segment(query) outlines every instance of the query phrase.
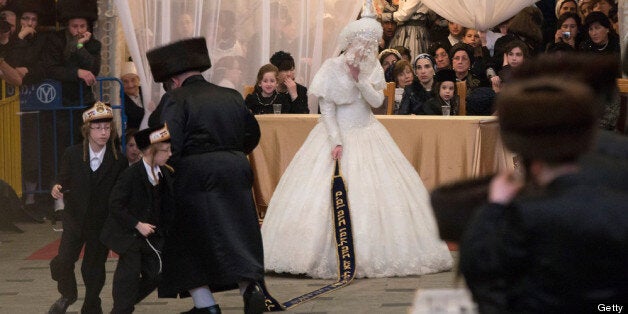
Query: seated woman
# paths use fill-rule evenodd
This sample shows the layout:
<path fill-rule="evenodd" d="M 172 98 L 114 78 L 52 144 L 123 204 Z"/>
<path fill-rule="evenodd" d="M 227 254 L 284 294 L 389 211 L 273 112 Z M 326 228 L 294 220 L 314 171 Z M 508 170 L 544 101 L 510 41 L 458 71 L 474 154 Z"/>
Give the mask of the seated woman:
<path fill-rule="evenodd" d="M 396 88 L 400 88 L 402 89 L 411 84 L 412 84 L 414 77 L 411 66 L 409 62 L 405 60 L 401 60 L 395 64 L 393 68 L 393 77 L 396 84 Z"/>
<path fill-rule="evenodd" d="M 453 70 L 447 69 L 437 71 L 434 77 L 435 84 L 434 88 L 437 92 L 434 96 L 426 102 L 424 106 L 427 115 L 439 115 L 443 114 L 443 107 L 449 107 L 449 115 L 457 115 L 459 108 L 458 96 L 456 90 L 456 74 Z"/>
<path fill-rule="evenodd" d="M 475 62 L 475 58 L 472 47 L 470 45 L 463 43 L 458 43 L 452 47 L 449 54 L 451 58 L 452 67 L 455 72 L 458 83 L 462 81 L 466 82 L 466 87 L 468 92 L 477 87 L 484 86 L 489 86 L 488 81 L 485 76 L 480 76 L 470 71 L 473 63 Z"/>
<path fill-rule="evenodd" d="M 277 90 L 278 82 L 277 78 L 279 69 L 272 64 L 266 64 L 259 69 L 256 82 L 253 93 L 246 96 L 245 103 L 248 109 L 255 115 L 262 114 L 270 114 L 274 113 L 273 106 L 275 104 L 281 104 L 281 113 L 293 113 L 289 94 L 285 93 L 278 93 Z"/>
<path fill-rule="evenodd" d="M 580 46 L 580 51 L 589 52 L 597 54 L 615 54 L 619 59 L 620 49 L 619 37 L 613 28 L 609 19 L 604 13 L 596 11 L 597 12 L 591 12 L 585 19 L 584 27 L 588 32 L 589 38 L 583 41 Z"/>
<path fill-rule="evenodd" d="M 435 67 L 438 69 L 443 69 L 447 68 L 451 69 L 451 61 L 449 55 L 449 50 L 448 46 L 440 42 L 435 42 L 430 45 L 429 54 L 435 62 Z"/>
<path fill-rule="evenodd" d="M 427 54 L 419 54 L 414 60 L 413 64 L 414 66 L 416 78 L 411 84 L 405 87 L 398 114 L 415 114 L 420 115 L 429 113 L 423 108 L 424 103 L 433 96 L 431 92 L 434 80 L 435 64 L 431 56 Z"/>
<path fill-rule="evenodd" d="M 573 50 L 577 50 L 582 39 L 582 35 L 579 31 L 581 27 L 581 18 L 575 13 L 568 12 L 563 14 L 558 18 L 554 41 L 554 42 L 547 45 L 546 52 L 551 52 L 559 50 L 567 50 L 570 49 L 564 45 L 568 45 Z"/>
<path fill-rule="evenodd" d="M 397 50 L 393 49 L 386 49 L 379 53 L 378 58 L 381 65 L 384 71 L 384 73 L 392 73 L 393 72 L 389 72 L 389 68 L 393 65 L 398 61 L 402 59 L 401 55 Z M 395 78 L 389 77 L 385 78 L 387 82 L 393 82 Z"/>

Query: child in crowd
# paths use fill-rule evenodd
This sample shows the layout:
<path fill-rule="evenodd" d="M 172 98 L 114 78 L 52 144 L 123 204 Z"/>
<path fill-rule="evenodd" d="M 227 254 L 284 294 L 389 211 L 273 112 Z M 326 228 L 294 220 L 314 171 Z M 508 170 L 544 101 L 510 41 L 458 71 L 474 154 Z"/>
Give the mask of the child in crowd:
<path fill-rule="evenodd" d="M 100 241 L 120 255 L 114 276 L 112 293 L 114 304 L 112 313 L 132 313 L 135 305 L 151 293 L 158 285 L 162 266 L 161 251 L 165 234 L 163 225 L 167 225 L 169 209 L 173 208 L 171 178 L 172 168 L 165 165 L 171 154 L 170 135 L 167 126 L 163 124 L 140 131 L 135 134 L 135 141 L 142 152 L 142 159 L 123 172 L 113 189 L 109 200 L 111 212 L 103 228 Z"/>
<path fill-rule="evenodd" d="M 253 114 L 266 114 L 273 113 L 273 106 L 276 104 L 281 104 L 281 113 L 289 113 L 291 102 L 286 93 L 278 93 L 277 90 L 278 83 L 277 78 L 279 71 L 277 67 L 271 64 L 266 64 L 259 69 L 256 82 L 253 93 L 246 96 L 245 103 L 246 105 Z"/>
<path fill-rule="evenodd" d="M 450 115 L 458 115 L 458 103 L 456 87 L 456 76 L 454 71 L 449 69 L 442 69 L 436 73 L 434 78 L 435 84 L 435 90 L 438 91 L 437 95 L 427 101 L 424 106 L 427 114 L 436 115 L 443 115 L 442 106 L 449 106 L 450 110 Z"/>
<path fill-rule="evenodd" d="M 135 134 L 139 131 L 134 128 L 130 128 L 126 130 L 125 137 L 125 148 L 126 146 L 125 154 L 128 160 L 129 166 L 141 160 L 141 152 L 138 148 L 137 144 L 135 140 Z"/>
<path fill-rule="evenodd" d="M 109 213 L 109 195 L 119 175 L 127 166 L 127 161 L 118 151 L 114 141 L 117 137 L 112 108 L 101 102 L 96 102 L 93 107 L 86 110 L 82 115 L 83 123 L 81 130 L 84 139 L 82 143 L 67 148 L 63 157 L 57 183 L 52 187 L 51 194 L 53 198 L 65 200 L 65 207 L 63 217 L 63 231 L 57 256 L 52 259 L 50 266 L 52 279 L 56 281 L 61 296 L 51 307 L 48 313 L 65 313 L 68 307 L 76 301 L 78 296 L 77 285 L 74 268 L 83 247 L 85 247 L 81 270 L 85 287 L 85 296 L 81 313 L 102 313 L 101 300 L 99 296 L 105 282 L 105 264 L 109 249 L 99 241 L 99 236 Z"/>

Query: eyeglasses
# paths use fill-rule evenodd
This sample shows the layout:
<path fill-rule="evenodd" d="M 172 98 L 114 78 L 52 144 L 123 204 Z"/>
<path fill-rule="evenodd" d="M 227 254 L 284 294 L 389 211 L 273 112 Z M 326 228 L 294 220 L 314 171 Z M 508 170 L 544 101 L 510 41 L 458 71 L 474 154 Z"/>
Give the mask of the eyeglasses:
<path fill-rule="evenodd" d="M 111 127 L 109 126 L 104 126 L 106 127 L 101 126 L 97 126 L 95 127 L 90 127 L 90 129 L 99 131 L 103 131 L 103 130 L 108 132 L 111 131 Z"/>

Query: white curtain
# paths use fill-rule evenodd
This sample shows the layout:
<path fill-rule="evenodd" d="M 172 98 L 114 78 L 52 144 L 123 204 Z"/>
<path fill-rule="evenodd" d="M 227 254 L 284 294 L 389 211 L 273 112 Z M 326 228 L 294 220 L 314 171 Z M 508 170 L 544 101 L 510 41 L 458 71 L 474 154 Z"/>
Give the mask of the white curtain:
<path fill-rule="evenodd" d="M 485 31 L 495 26 L 513 16 L 527 6 L 534 4 L 538 0 L 516 0 L 512 1 L 508 0 L 422 0 L 423 3 L 436 13 L 448 20 L 469 28 Z"/>
<path fill-rule="evenodd" d="M 212 66 L 204 75 L 212 82 L 222 86 L 230 87 L 242 92 L 245 85 L 254 85 L 258 69 L 269 61 L 270 56 L 275 52 L 281 50 L 288 52 L 294 57 L 296 69 L 295 74 L 297 82 L 307 86 L 324 60 L 336 54 L 336 36 L 346 24 L 357 17 L 363 1 L 325 0 L 133 0 L 115 0 L 129 50 L 136 65 L 142 86 L 144 101 L 158 103 L 163 91 L 160 84 L 154 83 L 145 54 L 149 49 L 188 37 L 202 36 L 207 39 Z M 316 104 L 310 104 L 311 111 L 316 111 Z"/>

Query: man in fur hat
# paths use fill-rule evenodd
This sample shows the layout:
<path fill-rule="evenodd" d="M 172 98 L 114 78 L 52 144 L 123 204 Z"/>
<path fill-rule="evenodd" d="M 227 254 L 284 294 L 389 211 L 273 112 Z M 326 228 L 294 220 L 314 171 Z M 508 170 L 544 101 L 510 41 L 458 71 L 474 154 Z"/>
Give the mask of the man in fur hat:
<path fill-rule="evenodd" d="M 62 104 L 67 107 L 85 106 L 94 103 L 95 99 L 91 87 L 95 82 L 100 69 L 101 61 L 101 43 L 92 36 L 93 23 L 98 19 L 96 0 L 83 1 L 77 0 L 60 0 L 56 3 L 60 25 L 64 25 L 66 28 L 51 34 L 48 39 L 48 51 L 43 55 L 45 70 L 48 78 L 60 81 L 62 85 Z M 80 141 L 80 110 L 73 111 L 73 121 L 75 126 L 74 135 L 74 142 Z M 58 131 L 61 148 L 68 145 L 70 137 L 68 127 L 63 127 Z M 61 125 L 70 125 L 64 112 L 58 120 L 66 122 Z"/>
<path fill-rule="evenodd" d="M 242 96 L 235 90 L 217 86 L 206 81 L 200 73 L 211 67 L 205 38 L 191 38 L 151 50 L 147 56 L 155 82 L 169 83 L 171 90 L 165 94 L 161 101 L 161 122 L 166 122 L 170 128 L 172 148 L 171 164 L 176 170 L 174 178 L 174 194 L 178 207 L 175 212 L 171 229 L 165 243 L 163 281 L 159 291 L 161 297 L 175 297 L 179 295 L 191 295 L 195 305 L 188 313 L 220 313 L 220 309 L 213 298 L 212 292 L 239 288 L 244 297 L 245 313 L 261 313 L 265 307 L 265 299 L 258 284 L 263 278 L 264 269 L 261 235 L 252 193 L 252 171 L 246 156 L 257 146 L 260 134 L 258 123 L 244 104 Z"/>
<path fill-rule="evenodd" d="M 482 206 L 466 231 L 460 247 L 460 269 L 482 313 L 570 313 L 595 311 L 598 304 L 612 304 L 628 299 L 628 272 L 624 269 L 628 262 L 628 212 L 624 209 L 628 201 L 628 195 L 590 180 L 582 174 L 579 158 L 593 147 L 599 115 L 592 92 L 585 84 L 546 77 L 514 82 L 502 91 L 496 103 L 500 117 L 500 132 L 505 145 L 522 158 L 525 171 L 525 183 L 510 173 L 499 174 L 492 180 L 488 193 L 488 204 Z"/>
<path fill-rule="evenodd" d="M 102 313 L 100 293 L 105 282 L 105 264 L 108 252 L 107 247 L 100 242 L 99 237 L 104 223 L 109 213 L 109 196 L 118 176 L 127 166 L 127 161 L 117 150 L 113 140 L 117 138 L 115 125 L 112 120 L 113 116 L 112 108 L 98 101 L 94 106 L 84 111 L 82 129 L 83 143 L 69 147 L 65 151 L 56 184 L 52 187 L 51 194 L 53 198 L 65 200 L 65 208 L 63 216 L 63 231 L 57 256 L 50 263 L 52 279 L 56 281 L 61 297 L 51 306 L 49 313 L 65 313 L 68 307 L 76 301 L 78 296 L 74 267 L 84 244 L 85 248 L 81 270 L 85 287 L 85 299 L 80 313 Z"/>

